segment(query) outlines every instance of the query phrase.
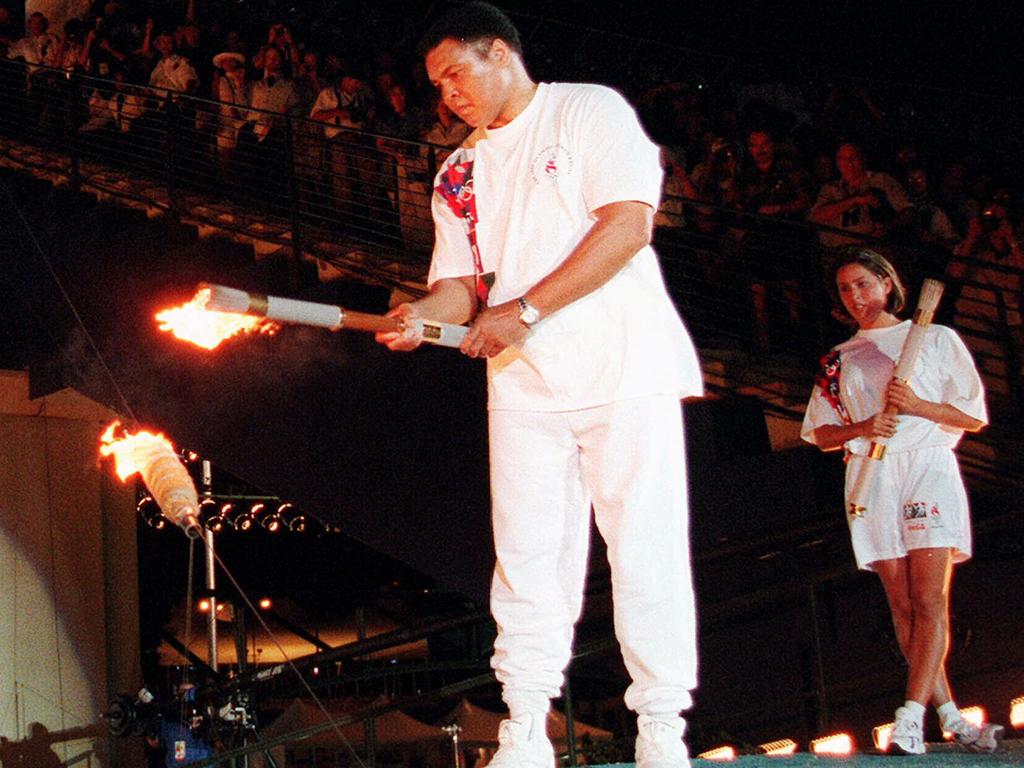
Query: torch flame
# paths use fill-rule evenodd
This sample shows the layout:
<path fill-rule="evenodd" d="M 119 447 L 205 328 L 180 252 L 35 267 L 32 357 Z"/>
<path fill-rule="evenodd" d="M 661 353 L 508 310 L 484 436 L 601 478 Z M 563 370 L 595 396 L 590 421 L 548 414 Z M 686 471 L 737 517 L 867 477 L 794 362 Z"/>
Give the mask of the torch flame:
<path fill-rule="evenodd" d="M 210 288 L 203 288 L 188 302 L 180 306 L 163 310 L 154 316 L 160 323 L 160 330 L 170 332 L 178 338 L 209 350 L 214 349 L 226 340 L 243 333 L 265 333 L 273 335 L 280 326 L 263 318 L 234 313 L 220 312 L 206 309 L 211 293 Z"/>
<path fill-rule="evenodd" d="M 178 458 L 170 441 L 163 435 L 142 431 L 130 435 L 118 421 L 114 421 L 101 436 L 100 456 L 115 456 L 117 475 L 124 481 L 137 472 L 141 475 L 143 481 L 165 516 L 183 529 L 188 536 L 195 538 L 202 534 L 197 520 L 198 500 L 194 484 L 186 468 Z"/>
<path fill-rule="evenodd" d="M 115 462 L 115 470 L 121 480 L 126 481 L 129 477 L 143 469 L 140 462 L 136 459 L 136 448 L 158 444 L 163 444 L 169 451 L 174 452 L 174 448 L 172 444 L 164 435 L 143 431 L 132 434 L 128 433 L 119 421 L 113 421 L 100 438 L 100 453 L 101 457 L 114 456 Z"/>

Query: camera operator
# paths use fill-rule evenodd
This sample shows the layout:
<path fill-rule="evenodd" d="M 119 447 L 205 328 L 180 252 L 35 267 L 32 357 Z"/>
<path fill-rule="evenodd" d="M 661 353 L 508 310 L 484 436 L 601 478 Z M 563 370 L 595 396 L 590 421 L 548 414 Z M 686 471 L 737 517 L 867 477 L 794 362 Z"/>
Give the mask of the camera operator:
<path fill-rule="evenodd" d="M 196 689 L 193 684 L 185 683 L 177 686 L 176 697 L 180 705 L 178 709 L 178 719 L 169 714 L 162 714 L 152 722 L 146 738 L 148 746 L 155 750 L 163 750 L 163 762 L 157 764 L 170 768 L 176 768 L 211 757 L 216 753 L 209 738 L 210 728 L 209 723 L 197 702 Z"/>

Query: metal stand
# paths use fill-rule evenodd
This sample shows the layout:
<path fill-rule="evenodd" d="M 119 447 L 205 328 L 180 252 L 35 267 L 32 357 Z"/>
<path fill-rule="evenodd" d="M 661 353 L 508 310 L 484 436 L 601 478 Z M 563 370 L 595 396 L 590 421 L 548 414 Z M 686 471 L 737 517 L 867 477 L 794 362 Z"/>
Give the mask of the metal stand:
<path fill-rule="evenodd" d="M 204 537 L 205 545 L 205 582 L 209 597 L 209 613 L 207 618 L 208 632 L 208 664 L 213 671 L 218 671 L 218 657 L 216 616 L 217 602 L 215 594 L 216 578 L 215 533 L 206 529 Z M 212 498 L 212 469 L 210 461 L 203 459 L 202 464 L 202 485 L 204 498 Z"/>
<path fill-rule="evenodd" d="M 453 754 L 453 768 L 463 768 L 463 758 L 460 745 L 459 735 L 462 729 L 457 723 L 453 723 L 440 728 L 451 737 Z"/>

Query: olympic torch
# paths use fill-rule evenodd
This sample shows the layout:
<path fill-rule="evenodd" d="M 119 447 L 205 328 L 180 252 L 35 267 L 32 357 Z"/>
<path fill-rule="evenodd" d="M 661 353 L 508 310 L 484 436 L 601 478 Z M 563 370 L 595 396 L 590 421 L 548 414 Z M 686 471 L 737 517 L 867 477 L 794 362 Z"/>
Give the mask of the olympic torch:
<path fill-rule="evenodd" d="M 387 316 L 351 311 L 339 306 L 259 294 L 219 285 L 200 283 L 193 299 L 181 307 L 165 310 L 157 315 L 161 329 L 171 331 L 179 338 L 213 350 L 222 341 L 238 333 L 274 333 L 277 323 L 300 324 L 336 330 L 346 329 L 373 332 L 395 332 L 432 344 L 449 347 L 458 347 L 468 331 L 468 327 L 418 318 L 407 320 Z"/>
<path fill-rule="evenodd" d="M 187 470 L 177 457 L 171 444 L 163 435 L 143 431 L 132 434 L 124 433 L 119 437 L 115 436 L 121 423 L 113 422 L 101 437 L 100 456 L 115 456 L 117 474 L 123 480 L 138 472 L 158 505 L 166 517 L 180 527 L 191 538 L 201 537 L 202 530 L 198 522 L 198 499 L 194 484 Z"/>
<path fill-rule="evenodd" d="M 932 321 L 945 287 L 942 282 L 932 279 L 924 279 L 917 307 L 914 314 L 911 328 L 904 343 L 892 377 L 907 382 L 912 375 L 928 328 Z M 876 438 L 871 444 L 868 454 L 862 458 L 862 466 L 847 500 L 849 514 L 858 517 L 863 516 L 867 509 L 868 490 L 872 487 L 879 463 L 885 455 L 886 443 L 883 438 Z M 898 412 L 897 407 L 886 405 L 884 413 L 894 414 Z"/>

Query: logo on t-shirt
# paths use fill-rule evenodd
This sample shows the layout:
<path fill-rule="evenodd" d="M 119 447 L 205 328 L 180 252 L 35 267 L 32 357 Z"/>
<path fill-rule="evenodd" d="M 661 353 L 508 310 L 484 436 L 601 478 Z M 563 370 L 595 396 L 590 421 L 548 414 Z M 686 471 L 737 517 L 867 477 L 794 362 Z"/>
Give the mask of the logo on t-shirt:
<path fill-rule="evenodd" d="M 537 154 L 531 164 L 531 175 L 536 184 L 543 182 L 554 184 L 561 178 L 570 175 L 573 170 L 573 157 L 564 146 L 559 144 L 546 147 Z"/>

